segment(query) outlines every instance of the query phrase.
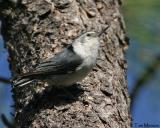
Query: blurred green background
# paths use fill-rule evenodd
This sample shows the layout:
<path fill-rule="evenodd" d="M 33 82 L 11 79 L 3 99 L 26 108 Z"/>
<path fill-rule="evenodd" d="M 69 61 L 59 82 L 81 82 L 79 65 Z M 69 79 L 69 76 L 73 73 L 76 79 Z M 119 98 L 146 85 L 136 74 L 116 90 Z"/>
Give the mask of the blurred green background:
<path fill-rule="evenodd" d="M 127 33 L 130 39 L 130 45 L 128 50 L 126 54 L 126 58 L 128 63 L 128 72 L 127 70 L 128 84 L 129 92 L 132 99 L 131 105 L 131 109 L 133 121 L 133 127 L 136 127 L 137 124 L 142 124 L 143 125 L 148 123 L 150 125 L 154 125 L 160 128 L 160 0 L 123 0 L 123 6 L 122 11 L 124 16 L 125 24 L 126 22 Z"/>
<path fill-rule="evenodd" d="M 131 106 L 131 110 L 133 122 L 132 121 L 133 127 L 137 127 L 138 125 L 142 125 L 146 124 L 156 126 L 156 128 L 160 128 L 160 13 L 160 0 L 124 0 L 123 2 L 122 11 L 126 25 L 126 29 L 128 36 L 130 39 L 130 44 L 129 48 L 126 53 L 126 57 L 128 64 L 128 68 L 127 75 L 129 92 L 132 99 Z M 11 119 L 11 114 L 9 113 L 14 110 L 9 106 L 13 104 L 10 91 L 12 89 L 4 83 L 0 83 L 0 114 L 3 113 L 7 116 L 8 119 Z M 0 36 L 0 76 L 5 76 L 3 77 L 10 78 L 10 73 L 9 68 L 7 60 L 8 53 L 4 48 L 3 40 Z M 4 128 L 4 126 L 0 120 L 0 128 Z"/>

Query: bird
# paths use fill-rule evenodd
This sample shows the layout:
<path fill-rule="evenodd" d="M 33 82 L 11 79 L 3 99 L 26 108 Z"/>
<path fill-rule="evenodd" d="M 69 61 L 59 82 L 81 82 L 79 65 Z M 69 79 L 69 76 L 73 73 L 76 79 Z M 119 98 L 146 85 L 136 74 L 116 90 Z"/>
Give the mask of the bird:
<path fill-rule="evenodd" d="M 33 71 L 28 73 L 25 73 L 21 75 L 13 81 L 14 86 L 17 86 L 22 87 L 27 85 L 31 83 L 32 82 L 39 80 L 47 82 L 50 86 L 50 84 L 56 87 L 61 87 L 59 88 L 70 86 L 74 84 L 83 80 L 90 72 L 95 65 L 98 54 L 98 50 L 100 45 L 100 38 L 99 38 L 104 32 L 107 28 L 106 29 L 99 33 L 97 33 L 93 31 L 86 32 L 82 34 L 75 39 L 74 39 L 72 43 L 70 44 L 60 52 L 53 57 L 43 61 L 38 64 L 37 65 Z"/>

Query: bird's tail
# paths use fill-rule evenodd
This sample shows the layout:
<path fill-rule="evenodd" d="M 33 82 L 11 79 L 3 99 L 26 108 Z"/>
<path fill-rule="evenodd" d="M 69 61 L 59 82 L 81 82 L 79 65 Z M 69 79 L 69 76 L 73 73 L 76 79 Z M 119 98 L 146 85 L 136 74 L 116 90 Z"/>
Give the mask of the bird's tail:
<path fill-rule="evenodd" d="M 25 78 L 19 78 L 15 80 L 13 80 L 13 85 L 16 87 L 22 87 L 27 85 L 34 81 L 35 81 L 35 79 Z"/>

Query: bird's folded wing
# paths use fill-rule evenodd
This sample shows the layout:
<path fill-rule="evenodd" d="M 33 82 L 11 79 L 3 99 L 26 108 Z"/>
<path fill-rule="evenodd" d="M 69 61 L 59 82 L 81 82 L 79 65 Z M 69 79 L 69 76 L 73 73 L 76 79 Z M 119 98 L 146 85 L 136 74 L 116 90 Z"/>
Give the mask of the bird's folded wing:
<path fill-rule="evenodd" d="M 36 77 L 37 76 L 54 75 L 58 75 L 67 74 L 75 71 L 79 65 L 81 65 L 83 60 L 82 59 L 82 58 L 73 52 L 71 51 L 65 50 L 65 53 L 64 51 L 58 54 L 54 57 L 49 60 L 45 61 L 41 63 L 36 67 L 35 71 L 34 71 L 31 73 L 27 73 L 22 75 L 22 77 L 32 76 Z"/>

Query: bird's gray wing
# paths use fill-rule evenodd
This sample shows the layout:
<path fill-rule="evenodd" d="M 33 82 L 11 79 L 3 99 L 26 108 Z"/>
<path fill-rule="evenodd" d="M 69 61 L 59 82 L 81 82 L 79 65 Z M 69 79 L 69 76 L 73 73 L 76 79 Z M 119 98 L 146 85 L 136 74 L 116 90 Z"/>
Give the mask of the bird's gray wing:
<path fill-rule="evenodd" d="M 21 77 L 34 76 L 34 78 L 37 74 L 39 76 L 52 75 L 58 75 L 70 73 L 75 71 L 78 66 L 82 64 L 82 60 L 83 61 L 81 57 L 76 54 L 75 53 L 72 46 L 71 44 L 68 48 L 64 49 L 64 51 L 59 53 L 60 54 L 54 55 L 56 56 L 52 58 L 39 64 L 36 68 L 34 72 L 25 74 Z"/>

